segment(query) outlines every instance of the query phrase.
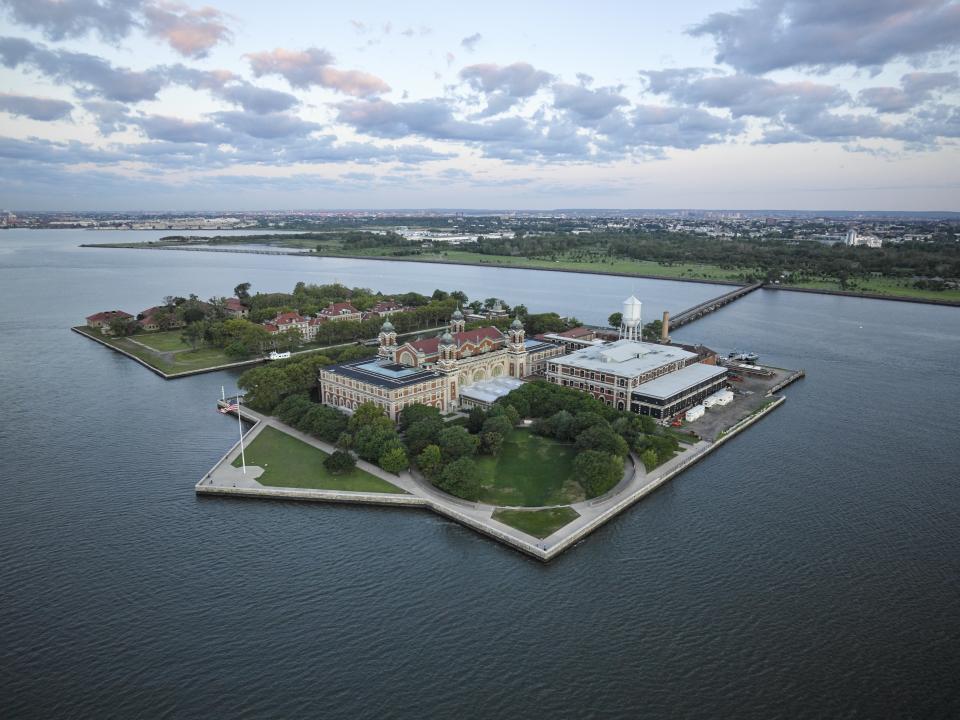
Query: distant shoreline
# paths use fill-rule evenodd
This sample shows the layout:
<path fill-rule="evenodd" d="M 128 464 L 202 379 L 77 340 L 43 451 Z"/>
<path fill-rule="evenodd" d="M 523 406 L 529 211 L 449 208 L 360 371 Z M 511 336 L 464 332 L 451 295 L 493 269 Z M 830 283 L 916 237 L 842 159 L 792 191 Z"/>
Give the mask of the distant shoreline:
<path fill-rule="evenodd" d="M 187 251 L 282 255 L 318 258 L 336 258 L 393 262 L 415 262 L 464 266 L 594 275 L 734 286 L 742 286 L 747 283 L 732 280 L 677 277 L 592 269 L 548 268 L 518 264 L 506 264 L 425 258 L 421 256 L 402 257 L 347 254 L 327 254 L 280 249 L 275 251 L 257 250 L 248 250 L 240 248 L 218 248 L 206 246 L 127 244 L 81 244 L 79 247 L 118 249 L 183 250 Z M 894 301 L 953 307 L 960 307 L 960 300 L 939 299 L 889 295 L 878 293 L 796 287 L 777 284 L 764 284 L 763 289 L 781 290 L 785 291 Z"/>

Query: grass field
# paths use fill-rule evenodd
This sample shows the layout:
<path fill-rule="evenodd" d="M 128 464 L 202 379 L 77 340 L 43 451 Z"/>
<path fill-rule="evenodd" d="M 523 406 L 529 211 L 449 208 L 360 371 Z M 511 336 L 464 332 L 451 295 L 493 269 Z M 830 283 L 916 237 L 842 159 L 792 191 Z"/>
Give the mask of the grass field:
<path fill-rule="evenodd" d="M 559 443 L 552 439 L 540 437 L 526 430 L 514 430 L 505 440 L 502 451 L 498 457 L 478 457 L 477 464 L 481 474 L 481 486 L 480 501 L 496 505 L 519 506 L 537 506 L 566 504 L 584 499 L 582 488 L 572 477 L 572 465 L 576 452 L 573 445 Z"/>
<path fill-rule="evenodd" d="M 499 509 L 494 512 L 492 518 L 537 538 L 545 538 L 579 517 L 579 513 L 568 507 L 559 507 L 540 510 L 515 510 Z"/>
<path fill-rule="evenodd" d="M 245 451 L 247 465 L 256 465 L 265 470 L 257 480 L 260 484 L 275 487 L 319 489 L 389 493 L 405 493 L 401 489 L 360 469 L 341 475 L 331 475 L 322 464 L 328 454 L 275 428 L 268 426 L 254 438 Z M 237 467 L 242 466 L 239 456 L 232 464 Z"/>
<path fill-rule="evenodd" d="M 190 346 L 185 343 L 181 340 L 182 330 L 174 330 L 170 331 L 139 334 L 132 337 L 132 339 L 158 351 L 163 352 L 172 351 L 189 350 Z"/>

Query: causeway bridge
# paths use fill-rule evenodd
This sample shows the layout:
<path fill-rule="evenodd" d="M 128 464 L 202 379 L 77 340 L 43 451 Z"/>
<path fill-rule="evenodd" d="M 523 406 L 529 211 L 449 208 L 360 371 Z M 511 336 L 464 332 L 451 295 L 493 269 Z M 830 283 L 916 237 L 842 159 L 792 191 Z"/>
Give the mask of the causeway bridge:
<path fill-rule="evenodd" d="M 763 281 L 740 287 L 734 290 L 701 303 L 685 310 L 670 318 L 670 329 L 678 328 L 744 296 L 763 286 Z"/>

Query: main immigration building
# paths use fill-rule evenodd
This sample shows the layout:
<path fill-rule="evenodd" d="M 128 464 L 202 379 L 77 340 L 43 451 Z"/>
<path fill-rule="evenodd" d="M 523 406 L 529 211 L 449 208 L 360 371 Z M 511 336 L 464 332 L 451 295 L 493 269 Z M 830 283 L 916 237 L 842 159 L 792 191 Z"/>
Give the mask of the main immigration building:
<path fill-rule="evenodd" d="M 374 402 L 395 419 L 403 408 L 416 402 L 436 407 L 444 413 L 478 404 L 480 398 L 496 398 L 527 379 L 545 377 L 547 381 L 586 392 L 613 407 L 665 420 L 698 403 L 726 385 L 727 370 L 717 365 L 714 352 L 666 343 L 641 342 L 640 303 L 634 296 L 624 302 L 624 320 L 619 339 L 612 342 L 596 342 L 568 353 L 561 344 L 527 339 L 522 324 L 515 319 L 506 333 L 493 326 L 466 331 L 463 315 L 458 309 L 451 318 L 449 329 L 440 336 L 398 344 L 396 332 L 388 319 L 380 331 L 378 358 L 359 360 L 323 369 L 320 374 L 322 402 L 352 413 L 362 402 Z"/>

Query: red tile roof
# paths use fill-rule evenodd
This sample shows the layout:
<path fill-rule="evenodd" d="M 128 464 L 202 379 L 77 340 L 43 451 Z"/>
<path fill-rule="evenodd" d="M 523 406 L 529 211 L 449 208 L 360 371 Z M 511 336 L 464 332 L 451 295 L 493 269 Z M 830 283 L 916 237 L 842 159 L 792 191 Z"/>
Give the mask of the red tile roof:
<path fill-rule="evenodd" d="M 304 321 L 308 320 L 296 312 L 287 312 L 285 313 L 280 313 L 275 317 L 273 322 L 277 325 L 305 322 Z"/>
<path fill-rule="evenodd" d="M 87 322 L 94 322 L 109 321 L 116 318 L 129 318 L 134 317 L 125 311 L 115 310 L 105 311 L 86 317 Z"/>
<path fill-rule="evenodd" d="M 237 298 L 232 297 L 226 299 L 225 304 L 226 308 L 235 311 L 242 311 L 246 310 L 246 308 L 241 301 Z"/>

